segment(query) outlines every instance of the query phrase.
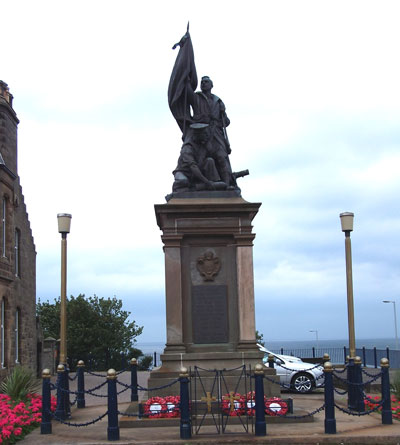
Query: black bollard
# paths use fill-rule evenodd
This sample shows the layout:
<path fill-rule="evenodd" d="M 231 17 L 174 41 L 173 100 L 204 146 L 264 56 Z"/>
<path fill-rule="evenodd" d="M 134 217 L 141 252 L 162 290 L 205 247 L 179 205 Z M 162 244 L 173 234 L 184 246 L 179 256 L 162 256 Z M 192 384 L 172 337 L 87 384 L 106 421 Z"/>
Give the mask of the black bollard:
<path fill-rule="evenodd" d="M 66 415 L 67 418 L 71 417 L 71 413 L 70 408 L 71 406 L 70 401 L 69 382 L 69 368 L 67 363 L 65 366 L 65 370 L 63 378 L 64 378 L 64 386 L 65 390 L 64 395 L 65 411 Z"/>
<path fill-rule="evenodd" d="M 354 362 L 354 371 L 355 383 L 354 388 L 355 398 L 356 410 L 361 413 L 361 412 L 365 412 L 364 394 L 362 382 L 362 371 L 361 367 L 362 363 L 360 356 L 356 356 Z"/>
<path fill-rule="evenodd" d="M 117 377 L 115 369 L 110 369 L 107 371 L 108 389 L 108 418 L 107 439 L 110 441 L 114 441 L 119 440 L 120 436 L 119 428 L 118 423 L 118 406 L 116 385 L 116 381 Z"/>
<path fill-rule="evenodd" d="M 254 371 L 255 377 L 255 436 L 266 436 L 265 406 L 264 397 L 264 381 L 263 383 L 264 375 L 264 366 L 261 364 L 257 364 Z"/>
<path fill-rule="evenodd" d="M 85 363 L 81 360 L 79 360 L 77 366 L 77 408 L 85 408 L 85 394 L 84 373 L 84 369 Z"/>
<path fill-rule="evenodd" d="M 389 360 L 386 358 L 382 358 L 380 363 L 382 375 L 381 380 L 381 386 L 382 394 L 381 396 L 383 401 L 382 408 L 382 424 L 393 424 L 392 418 L 392 414 L 390 393 L 390 389 L 389 366 Z"/>
<path fill-rule="evenodd" d="M 179 377 L 180 383 L 180 417 L 181 415 L 180 424 L 180 439 L 191 439 L 191 422 L 190 418 L 189 397 L 189 375 L 187 367 L 182 367 L 180 373 Z"/>
<path fill-rule="evenodd" d="M 333 374 L 333 366 L 329 361 L 324 363 L 324 373 L 325 383 L 324 387 L 325 409 L 325 434 L 336 434 L 336 423 L 335 416 L 334 397 Z"/>
<path fill-rule="evenodd" d="M 52 434 L 52 427 L 50 411 L 51 409 L 51 400 L 50 379 L 51 375 L 49 369 L 44 369 L 42 372 L 42 413 L 41 428 L 40 430 L 41 434 Z"/>
<path fill-rule="evenodd" d="M 66 419 L 65 402 L 65 368 L 63 364 L 59 364 L 57 368 L 57 405 L 55 415 L 58 419 L 64 420 Z"/>
<path fill-rule="evenodd" d="M 268 365 L 270 368 L 274 368 L 274 358 L 273 354 L 269 354 L 268 357 Z"/>
<path fill-rule="evenodd" d="M 137 377 L 137 362 L 136 358 L 132 358 L 130 362 L 131 378 L 131 402 L 134 401 L 138 401 Z"/>
<path fill-rule="evenodd" d="M 356 389 L 354 384 L 355 380 L 355 369 L 354 358 L 349 358 L 347 366 L 347 379 L 348 401 L 348 409 L 351 410 L 355 411 L 357 409 L 356 396 Z"/>

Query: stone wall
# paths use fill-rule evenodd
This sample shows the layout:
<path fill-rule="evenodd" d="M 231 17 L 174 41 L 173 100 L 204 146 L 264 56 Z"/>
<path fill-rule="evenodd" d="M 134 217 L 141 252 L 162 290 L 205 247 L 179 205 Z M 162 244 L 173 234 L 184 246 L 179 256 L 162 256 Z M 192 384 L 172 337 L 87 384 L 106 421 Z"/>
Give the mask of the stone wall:
<path fill-rule="evenodd" d="M 2 337 L 0 337 L 0 348 L 2 363 L 0 374 L 0 380 L 18 363 L 37 371 L 37 365 L 36 293 L 36 251 L 17 169 L 17 127 L 19 122 L 12 106 L 12 96 L 9 92 L 6 84 L 0 81 L 0 303 L 3 308 L 3 314 Z"/>

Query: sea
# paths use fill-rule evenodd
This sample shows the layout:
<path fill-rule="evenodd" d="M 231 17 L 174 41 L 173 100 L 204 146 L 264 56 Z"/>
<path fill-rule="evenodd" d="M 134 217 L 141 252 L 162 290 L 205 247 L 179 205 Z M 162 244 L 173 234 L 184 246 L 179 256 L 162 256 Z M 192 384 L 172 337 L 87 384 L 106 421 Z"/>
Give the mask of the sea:
<path fill-rule="evenodd" d="M 319 350 L 322 350 L 330 348 L 343 348 L 344 346 L 348 347 L 348 340 L 344 339 L 337 340 L 319 340 L 317 345 L 316 340 L 271 341 L 265 341 L 265 347 L 269 350 L 277 351 L 282 348 L 286 350 L 291 349 L 295 350 L 302 349 L 310 349 L 314 347 Z M 376 338 L 374 339 L 356 339 L 356 347 L 360 348 L 364 347 L 368 349 L 371 349 L 375 347 L 382 350 L 388 347 L 393 351 L 395 348 L 395 338 Z M 146 355 L 150 355 L 155 353 L 162 354 L 165 347 L 165 342 L 139 342 L 134 346 L 140 349 Z"/>

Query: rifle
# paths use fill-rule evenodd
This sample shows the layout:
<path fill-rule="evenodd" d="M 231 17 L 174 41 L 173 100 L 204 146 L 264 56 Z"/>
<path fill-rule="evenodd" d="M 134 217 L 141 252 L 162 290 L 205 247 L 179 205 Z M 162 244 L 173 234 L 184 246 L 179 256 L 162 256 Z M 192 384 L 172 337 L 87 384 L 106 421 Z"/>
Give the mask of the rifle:
<path fill-rule="evenodd" d="M 243 177 L 249 175 L 249 170 L 247 169 L 245 170 L 244 170 L 237 172 L 233 172 L 232 175 L 235 179 Z"/>

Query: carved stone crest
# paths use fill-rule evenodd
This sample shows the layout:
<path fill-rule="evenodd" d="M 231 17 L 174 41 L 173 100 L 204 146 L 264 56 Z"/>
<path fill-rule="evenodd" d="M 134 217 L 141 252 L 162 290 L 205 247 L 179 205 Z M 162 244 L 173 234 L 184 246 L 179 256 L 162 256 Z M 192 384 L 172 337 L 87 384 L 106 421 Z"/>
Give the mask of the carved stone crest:
<path fill-rule="evenodd" d="M 221 263 L 219 258 L 215 256 L 212 251 L 206 251 L 203 255 L 197 258 L 197 268 L 201 275 L 204 279 L 204 281 L 214 281 L 214 279 L 218 274 L 221 268 Z"/>

